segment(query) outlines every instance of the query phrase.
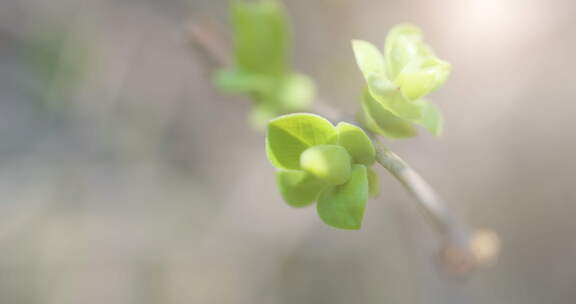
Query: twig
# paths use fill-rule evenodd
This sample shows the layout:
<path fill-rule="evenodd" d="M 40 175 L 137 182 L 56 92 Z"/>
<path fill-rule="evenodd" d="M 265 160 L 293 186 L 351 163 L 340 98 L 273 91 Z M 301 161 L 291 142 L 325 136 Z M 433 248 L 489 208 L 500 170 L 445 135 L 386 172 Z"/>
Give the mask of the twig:
<path fill-rule="evenodd" d="M 413 169 L 397 155 L 384 146 L 380 141 L 374 140 L 377 152 L 376 157 L 377 162 L 390 173 L 403 185 L 406 190 L 414 196 L 418 208 L 421 212 L 429 221 L 444 243 L 439 256 L 441 264 L 448 271 L 452 273 L 463 274 L 467 273 L 476 267 L 477 262 L 471 249 L 470 233 L 468 231 L 467 227 L 460 223 L 442 199 L 437 194 L 431 186 Z"/>
<path fill-rule="evenodd" d="M 378 141 L 374 141 L 377 143 L 377 153 L 376 158 L 378 163 L 387 170 L 416 198 L 423 213 L 430 221 L 439 234 L 443 235 L 450 234 L 450 231 L 455 230 L 455 225 L 453 217 L 446 205 L 438 196 L 432 188 L 415 170 L 410 167 L 397 155 L 391 151 Z M 459 228 L 458 230 L 465 230 Z"/>
<path fill-rule="evenodd" d="M 480 230 L 470 233 L 469 229 L 455 217 L 444 201 L 440 198 L 434 190 L 420 175 L 398 156 L 387 148 L 370 133 L 376 146 L 378 163 L 395 177 L 414 198 L 419 210 L 429 221 L 439 236 L 442 244 L 438 257 L 440 264 L 444 270 L 452 274 L 461 275 L 466 275 L 478 267 L 492 262 L 499 253 L 499 240 L 496 234 L 489 230 Z M 217 47 L 216 35 L 207 28 L 197 25 L 188 26 L 189 39 L 195 46 L 211 57 L 216 65 L 221 65 L 230 61 L 226 51 Z M 339 111 L 330 106 L 323 103 L 314 103 L 314 111 L 333 119 L 341 118 Z"/>
<path fill-rule="evenodd" d="M 185 40 L 191 44 L 191 46 L 199 50 L 216 66 L 227 66 L 230 62 L 230 58 L 229 53 L 225 51 L 229 48 L 226 43 L 222 38 L 223 34 L 218 31 L 218 25 L 209 18 L 197 17 L 200 20 L 190 23 L 186 27 L 185 36 L 186 34 Z"/>

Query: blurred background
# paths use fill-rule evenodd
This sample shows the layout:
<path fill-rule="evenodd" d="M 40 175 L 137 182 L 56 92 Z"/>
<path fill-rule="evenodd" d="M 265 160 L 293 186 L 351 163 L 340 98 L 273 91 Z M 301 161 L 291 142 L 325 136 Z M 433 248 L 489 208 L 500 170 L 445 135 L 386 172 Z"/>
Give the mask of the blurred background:
<path fill-rule="evenodd" d="M 447 84 L 432 97 L 445 113 L 445 134 L 440 140 L 422 131 L 418 138 L 385 143 L 415 167 L 471 226 L 497 230 L 504 244 L 498 263 L 463 281 L 447 279 L 433 263 L 437 245 L 430 229 L 398 182 L 382 171 L 382 195 L 368 203 L 364 224 L 360 232 L 331 229 L 319 221 L 314 208 L 293 209 L 284 204 L 275 189 L 274 170 L 265 159 L 263 135 L 247 124 L 248 104 L 244 99 L 223 95 L 212 87 L 212 68 L 205 57 L 191 49 L 184 30 L 200 16 L 228 26 L 228 2 L 223 0 L 1 0 L 0 9 L 0 303 L 134 303 L 523 303 L 572 303 L 576 297 L 576 189 L 574 185 L 576 92 L 573 57 L 576 52 L 576 1 L 519 0 L 444 0 L 438 1 L 284 0 L 291 17 L 294 35 L 293 61 L 298 70 L 316 78 L 320 99 L 350 114 L 355 110 L 363 80 L 354 63 L 349 41 L 355 38 L 382 44 L 387 30 L 396 23 L 413 22 L 421 26 L 440 57 L 452 62 L 453 72 Z"/>

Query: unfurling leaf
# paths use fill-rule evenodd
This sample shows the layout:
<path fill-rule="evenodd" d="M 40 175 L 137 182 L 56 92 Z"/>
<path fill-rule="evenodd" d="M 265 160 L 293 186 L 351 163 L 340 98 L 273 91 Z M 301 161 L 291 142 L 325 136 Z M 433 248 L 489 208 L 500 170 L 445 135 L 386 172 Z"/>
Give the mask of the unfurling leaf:
<path fill-rule="evenodd" d="M 344 184 L 325 189 L 319 196 L 317 207 L 317 211 L 320 217 L 326 224 L 337 228 L 346 229 L 360 229 L 368 196 L 368 184 L 367 171 L 365 165 L 354 165 L 352 169 L 352 173 L 349 181 Z"/>
<path fill-rule="evenodd" d="M 410 123 L 419 123 L 436 135 L 441 133 L 441 116 L 438 109 L 420 100 L 444 83 L 450 71 L 450 64 L 436 57 L 430 48 L 423 42 L 421 30 L 413 25 L 403 24 L 395 27 L 388 33 L 383 55 L 374 45 L 368 42 L 357 40 L 352 41 L 353 50 L 358 66 L 366 80 L 369 97 L 363 96 L 363 112 L 360 117 L 367 123 L 370 130 L 383 135 L 394 138 L 403 138 L 416 135 Z"/>
<path fill-rule="evenodd" d="M 309 106 L 315 97 L 315 87 L 313 81 L 308 76 L 301 74 L 293 73 L 283 78 L 282 85 L 278 85 L 277 98 L 278 105 L 283 108 L 283 112 L 290 112 L 303 109 Z"/>
<path fill-rule="evenodd" d="M 362 129 L 354 125 L 345 122 L 341 122 L 336 127 L 338 135 L 338 144 L 344 147 L 348 152 L 352 158 L 354 163 L 363 164 L 369 166 L 373 164 L 375 160 L 375 150 L 371 140 Z"/>
<path fill-rule="evenodd" d="M 445 80 L 450 70 L 450 64 L 436 58 L 428 57 L 426 58 L 416 58 L 405 67 L 397 78 L 396 82 L 401 89 L 402 94 L 406 99 L 414 101 L 428 94 L 440 86 Z"/>
<path fill-rule="evenodd" d="M 235 60 L 237 68 L 244 72 L 259 74 L 276 75 L 280 75 L 286 72 L 287 68 L 287 51 L 289 35 L 288 25 L 286 21 L 286 17 L 283 9 L 278 1 L 270 0 L 254 2 L 253 3 L 242 0 L 234 0 L 232 3 L 232 20 L 234 32 L 234 48 Z"/>
<path fill-rule="evenodd" d="M 266 141 L 268 158 L 277 169 L 277 184 L 283 199 L 292 207 L 304 207 L 316 201 L 318 213 L 323 221 L 333 227 L 345 229 L 360 229 L 365 206 L 369 195 L 377 195 L 379 188 L 378 177 L 370 167 L 375 161 L 376 152 L 371 140 L 362 129 L 349 123 L 341 122 L 335 128 L 328 120 L 316 115 L 299 113 L 281 116 L 269 122 Z"/>
<path fill-rule="evenodd" d="M 362 107 L 362 118 L 365 124 L 372 132 L 392 138 L 406 138 L 416 136 L 416 130 L 408 120 L 397 117 L 380 104 L 379 102 L 375 100 L 369 92 L 365 92 L 363 96 Z"/>
<path fill-rule="evenodd" d="M 442 115 L 437 106 L 433 104 L 422 99 L 416 101 L 421 107 L 422 111 L 422 115 L 420 119 L 413 121 L 419 124 L 428 130 L 434 135 L 437 136 L 441 135 L 443 128 L 443 120 Z"/>
<path fill-rule="evenodd" d="M 251 122 L 256 128 L 261 129 L 272 119 L 279 115 L 296 111 L 307 107 L 312 101 L 315 95 L 315 86 L 310 78 L 301 74 L 293 73 L 280 78 L 276 77 L 263 77 L 249 76 L 244 82 L 246 87 L 251 84 L 251 90 L 234 90 L 237 92 L 250 94 L 255 100 L 251 115 Z M 220 74 L 226 75 L 226 71 Z M 222 85 L 220 86 L 225 89 L 226 87 Z M 233 72 L 227 72 L 233 75 Z"/>
<path fill-rule="evenodd" d="M 253 2 L 244 0 L 233 0 L 231 4 L 234 47 L 234 65 L 216 73 L 215 82 L 223 91 L 241 94 L 253 100 L 254 108 L 251 112 L 250 120 L 255 127 L 260 129 L 271 119 L 279 115 L 304 110 L 311 103 L 315 96 L 315 87 L 313 82 L 309 77 L 292 71 L 288 56 L 290 34 L 288 26 L 288 19 L 280 2 L 276 0 L 262 0 Z"/>
<path fill-rule="evenodd" d="M 268 158 L 275 167 L 285 169 L 300 169 L 300 155 L 307 149 L 312 146 L 335 143 L 336 139 L 336 131 L 334 126 L 327 120 L 319 116 L 312 114 L 288 114 L 270 121 L 268 125 L 268 129 L 266 146 Z"/>
<path fill-rule="evenodd" d="M 282 170 L 277 171 L 277 183 L 283 198 L 288 204 L 294 207 L 304 207 L 316 201 L 320 192 L 326 187 L 326 184 L 306 172 L 299 170 Z"/>
<path fill-rule="evenodd" d="M 384 54 L 387 67 L 388 75 L 391 79 L 395 79 L 408 63 L 419 56 L 427 56 L 431 53 L 428 47 L 423 44 L 422 39 L 422 32 L 418 27 L 408 24 L 401 24 L 395 26 L 388 32 L 385 43 Z"/>
<path fill-rule="evenodd" d="M 301 168 L 311 174 L 331 185 L 339 185 L 345 183 L 350 178 L 351 166 L 351 159 L 349 154 L 344 147 L 337 145 L 317 145 L 307 149 L 301 154 L 300 161 Z"/>
<path fill-rule="evenodd" d="M 374 45 L 369 42 L 361 40 L 352 40 L 352 46 L 357 64 L 367 82 L 371 82 L 371 79 L 377 78 L 386 77 L 386 71 L 384 63 L 384 59 L 381 52 Z"/>

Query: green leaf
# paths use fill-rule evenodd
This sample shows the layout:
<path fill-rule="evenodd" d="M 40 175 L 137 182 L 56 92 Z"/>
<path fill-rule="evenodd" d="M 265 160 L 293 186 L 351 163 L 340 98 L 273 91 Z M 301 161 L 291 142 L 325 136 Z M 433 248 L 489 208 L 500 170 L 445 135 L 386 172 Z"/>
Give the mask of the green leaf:
<path fill-rule="evenodd" d="M 390 111 L 401 117 L 407 116 L 415 118 L 419 112 L 408 105 L 397 102 L 395 96 L 398 96 L 398 86 L 391 81 L 387 76 L 384 62 L 384 58 L 382 54 L 374 45 L 369 42 L 360 40 L 352 40 L 352 46 L 357 64 L 363 75 L 367 83 L 371 94 L 381 102 Z"/>
<path fill-rule="evenodd" d="M 409 100 L 416 100 L 428 94 L 440 86 L 446 79 L 450 71 L 450 66 L 448 63 L 433 57 L 426 57 L 412 60 L 402 71 L 397 78 L 396 82 L 400 87 L 403 96 Z"/>
<path fill-rule="evenodd" d="M 328 188 L 323 191 L 318 198 L 317 211 L 320 217 L 327 225 L 338 228 L 345 229 L 360 229 L 368 196 L 368 182 L 366 168 L 364 165 L 353 165 L 352 172 L 350 179 L 347 183 L 341 185 Z"/>
<path fill-rule="evenodd" d="M 316 201 L 320 192 L 326 187 L 326 184 L 306 172 L 299 170 L 284 170 L 282 169 L 276 172 L 277 178 L 277 184 L 284 200 L 290 205 L 294 207 L 304 207 Z"/>
<path fill-rule="evenodd" d="M 365 124 L 371 131 L 390 138 L 404 138 L 416 136 L 416 131 L 410 122 L 410 121 L 397 117 L 389 111 L 373 98 L 369 92 L 365 91 L 363 95 L 362 109 L 363 113 L 362 119 Z"/>
<path fill-rule="evenodd" d="M 373 168 L 369 167 L 367 169 L 367 174 L 369 190 L 369 195 L 373 197 L 375 197 L 379 195 L 380 191 L 380 180 L 379 175 L 375 172 Z"/>
<path fill-rule="evenodd" d="M 259 130 L 264 130 L 266 127 L 269 121 L 278 115 L 280 111 L 273 104 L 262 102 L 258 103 L 255 103 L 250 112 L 250 116 L 249 118 L 251 125 L 255 128 Z"/>
<path fill-rule="evenodd" d="M 386 68 L 383 55 L 376 47 L 367 41 L 357 40 L 353 40 L 352 45 L 357 63 L 368 85 L 370 91 L 374 98 L 378 100 L 389 111 L 402 118 L 413 119 L 418 118 L 419 112 L 418 108 L 406 101 L 398 92 L 398 85 L 392 81 L 395 78 L 389 78 L 386 72 Z"/>
<path fill-rule="evenodd" d="M 386 78 L 386 73 L 383 55 L 374 45 L 369 42 L 361 40 L 352 40 L 352 46 L 356 61 L 357 64 L 367 82 L 369 82 L 375 78 Z"/>
<path fill-rule="evenodd" d="M 285 73 L 287 66 L 287 54 L 289 33 L 287 21 L 282 7 L 278 1 L 270 0 L 264 0 L 256 2 L 247 2 L 243 0 L 234 0 L 232 3 L 232 20 L 234 31 L 234 51 L 236 64 L 239 69 L 250 73 L 279 75 Z"/>
<path fill-rule="evenodd" d="M 399 86 L 403 96 L 410 101 L 416 100 L 428 94 L 440 86 L 446 79 L 450 71 L 450 65 L 446 62 L 439 59 L 435 56 L 429 47 L 423 42 L 421 30 L 413 25 L 404 24 L 394 27 L 387 36 L 385 48 L 385 59 L 389 77 L 398 86 Z M 415 119 L 412 117 L 400 116 L 406 118 Z"/>
<path fill-rule="evenodd" d="M 300 161 L 301 168 L 312 174 L 318 178 L 332 185 L 337 185 L 345 183 L 350 178 L 351 164 L 351 159 L 349 154 L 344 147 L 337 145 L 317 145 L 307 149 L 301 154 Z"/>
<path fill-rule="evenodd" d="M 440 111 L 437 106 L 425 100 L 421 99 L 416 101 L 421 107 L 422 115 L 420 119 L 413 121 L 419 124 L 431 132 L 434 136 L 440 136 L 443 130 L 443 120 L 442 115 Z"/>
<path fill-rule="evenodd" d="M 308 77 L 301 74 L 293 73 L 284 78 L 277 91 L 278 102 L 281 106 L 284 112 L 302 110 L 310 105 L 315 97 L 315 87 L 313 81 Z"/>
<path fill-rule="evenodd" d="M 420 29 L 414 25 L 406 24 L 401 24 L 392 28 L 387 35 L 385 45 L 384 53 L 386 65 L 390 79 L 394 80 L 410 61 L 419 56 L 429 55 L 430 51 L 422 42 L 422 34 Z"/>
<path fill-rule="evenodd" d="M 444 83 L 450 71 L 450 65 L 436 57 L 428 46 L 423 42 L 421 30 L 415 26 L 407 24 L 401 24 L 391 29 L 387 36 L 383 56 L 375 46 L 365 41 L 357 40 L 351 41 L 357 63 L 367 83 L 370 101 L 364 103 L 363 119 L 370 125 L 372 130 L 379 129 L 379 133 L 398 138 L 413 136 L 409 122 L 414 121 L 421 123 L 438 132 L 430 113 L 428 117 L 423 117 L 424 110 L 418 100 L 433 91 Z M 399 118 L 394 120 L 392 116 Z"/>
<path fill-rule="evenodd" d="M 389 112 L 390 112 L 395 116 L 406 119 L 418 119 L 420 116 L 420 111 L 419 106 L 408 100 L 401 94 L 399 90 L 395 89 L 394 92 L 384 91 L 374 86 L 369 84 L 368 88 L 371 96 L 375 100 L 383 107 Z"/>
<path fill-rule="evenodd" d="M 225 91 L 236 93 L 246 93 L 263 92 L 268 91 L 272 88 L 274 79 L 264 75 L 246 73 L 236 70 L 219 70 L 215 76 L 215 81 L 218 87 Z"/>
<path fill-rule="evenodd" d="M 370 166 L 375 162 L 375 150 L 371 140 L 362 129 L 354 125 L 345 122 L 341 122 L 336 127 L 338 134 L 338 144 L 344 147 L 351 156 L 354 163 L 358 163 Z"/>
<path fill-rule="evenodd" d="M 424 96 L 429 93 L 433 89 L 435 75 L 426 71 L 419 71 L 411 74 L 401 74 L 399 82 L 400 84 L 401 91 L 404 97 L 410 100 L 415 100 L 420 98 Z"/>
<path fill-rule="evenodd" d="M 335 143 L 336 139 L 336 131 L 334 126 L 327 120 L 317 115 L 311 114 L 296 113 L 292 114 L 284 115 L 270 121 L 268 125 L 267 140 L 266 146 L 268 158 L 275 167 L 286 169 L 300 169 L 300 155 L 311 146 Z"/>

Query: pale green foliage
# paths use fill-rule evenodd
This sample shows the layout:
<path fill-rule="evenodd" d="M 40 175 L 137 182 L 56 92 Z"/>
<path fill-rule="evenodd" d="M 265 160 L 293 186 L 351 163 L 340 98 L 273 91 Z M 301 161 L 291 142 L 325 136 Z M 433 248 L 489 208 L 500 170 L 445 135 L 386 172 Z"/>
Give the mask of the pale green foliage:
<path fill-rule="evenodd" d="M 309 148 L 302 153 L 300 159 L 301 168 L 309 173 L 331 185 L 339 185 L 345 183 L 350 178 L 351 164 L 351 159 L 350 155 L 344 147 L 337 145 L 318 145 Z"/>
<path fill-rule="evenodd" d="M 384 54 L 387 66 L 388 74 L 391 79 L 395 79 L 406 65 L 414 58 L 420 56 L 425 56 L 431 53 L 427 47 L 422 42 L 422 34 L 420 29 L 410 24 L 401 24 L 392 28 L 386 37 Z"/>
<path fill-rule="evenodd" d="M 421 106 L 422 112 L 423 114 L 420 119 L 414 120 L 417 124 L 418 123 L 428 130 L 433 134 L 437 136 L 442 133 L 443 126 L 443 122 L 442 115 L 440 111 L 437 106 L 431 103 L 424 100 L 425 99 L 421 99 L 414 102 Z"/>
<path fill-rule="evenodd" d="M 352 169 L 352 173 L 348 182 L 338 186 L 330 187 L 321 193 L 318 199 L 317 210 L 320 217 L 326 224 L 337 228 L 346 229 L 360 229 L 368 196 L 368 180 L 366 167 L 363 165 L 354 165 Z"/>
<path fill-rule="evenodd" d="M 374 194 L 378 192 L 378 179 L 367 166 L 373 165 L 375 158 L 375 149 L 370 139 L 361 128 L 347 123 L 341 123 L 336 127 L 322 117 L 311 114 L 288 114 L 269 121 L 266 141 L 268 158 L 279 170 L 277 174 L 278 185 L 283 198 L 290 205 L 298 207 L 307 205 L 314 201 L 323 202 L 317 208 L 322 219 L 331 226 L 346 229 L 359 229 L 362 219 L 363 212 L 369 193 Z"/>
<path fill-rule="evenodd" d="M 268 125 L 267 142 L 267 155 L 272 164 L 278 168 L 289 169 L 300 169 L 300 155 L 311 146 L 335 143 L 337 134 L 335 128 L 329 121 L 319 116 L 311 114 L 286 114 L 270 121 Z"/>
<path fill-rule="evenodd" d="M 337 126 L 338 140 L 338 144 L 344 147 L 351 156 L 354 162 L 371 166 L 375 161 L 375 149 L 370 139 L 362 129 L 354 125 L 344 122 L 340 122 Z"/>
<path fill-rule="evenodd" d="M 370 83 L 373 80 L 377 80 L 386 79 L 386 71 L 385 66 L 384 59 L 381 52 L 372 44 L 366 41 L 358 40 L 353 40 L 352 45 L 355 57 L 357 64 L 363 75 L 366 81 Z M 393 85 L 388 80 L 387 84 L 391 85 L 393 90 Z"/>
<path fill-rule="evenodd" d="M 384 135 L 391 138 L 404 138 L 416 135 L 416 130 L 409 121 L 396 116 L 378 103 L 368 91 L 367 89 L 362 96 L 362 110 L 360 113 L 360 120 L 365 126 L 373 132 Z"/>
<path fill-rule="evenodd" d="M 276 172 L 277 176 L 277 184 L 284 200 L 290 205 L 294 207 L 304 207 L 314 202 L 322 190 L 326 187 L 325 183 L 304 171 L 298 170 L 287 170 L 281 169 Z"/>
<path fill-rule="evenodd" d="M 315 88 L 311 79 L 304 75 L 292 72 L 289 65 L 288 55 L 290 34 L 286 15 L 281 4 L 275 0 L 262 0 L 254 2 L 248 2 L 244 0 L 233 0 L 232 5 L 232 18 L 234 41 L 234 67 L 217 72 L 215 80 L 219 87 L 228 92 L 245 94 L 254 100 L 254 107 L 251 114 L 251 120 L 257 126 L 263 126 L 269 120 L 278 115 L 301 110 L 307 107 L 315 97 Z"/>
<path fill-rule="evenodd" d="M 362 106 L 363 112 L 361 118 L 367 123 L 367 127 L 372 131 L 393 138 L 413 137 L 416 133 L 411 124 L 416 123 L 422 125 L 436 135 L 440 134 L 442 127 L 441 115 L 436 107 L 421 99 L 444 83 L 450 71 L 450 65 L 436 57 L 431 50 L 422 40 L 422 33 L 417 27 L 410 25 L 400 25 L 393 28 L 388 34 L 383 55 L 374 45 L 368 42 L 357 40 L 351 41 L 357 63 L 367 83 L 368 95 L 364 93 Z"/>
<path fill-rule="evenodd" d="M 232 19 L 234 34 L 234 55 L 237 69 L 246 73 L 251 73 L 271 75 L 281 75 L 285 73 L 287 69 L 287 52 L 289 33 L 289 29 L 284 12 L 279 2 L 272 0 L 254 2 L 250 2 L 242 0 L 234 0 L 232 3 Z"/>
<path fill-rule="evenodd" d="M 367 174 L 369 189 L 369 194 L 374 197 L 379 195 L 380 191 L 380 180 L 379 175 L 375 172 L 373 168 L 369 167 L 367 169 Z"/>
<path fill-rule="evenodd" d="M 234 67 L 216 73 L 216 83 L 225 91 L 245 94 L 255 102 L 250 119 L 257 125 L 267 122 L 266 153 L 271 163 L 277 168 L 276 177 L 280 194 L 291 207 L 303 207 L 317 202 L 317 211 L 321 219 L 330 226 L 343 229 L 360 229 L 368 196 L 377 196 L 380 192 L 380 178 L 371 167 L 376 161 L 376 152 L 371 139 L 360 127 L 342 121 L 336 126 L 319 115 L 297 113 L 274 117 L 306 108 L 316 95 L 313 81 L 306 76 L 292 72 L 288 61 L 289 35 L 287 19 L 279 2 L 275 0 L 261 0 L 250 2 L 243 0 L 232 0 L 232 17 L 234 41 Z M 358 115 L 358 120 L 367 130 L 392 138 L 404 138 L 416 135 L 414 124 L 419 124 L 435 135 L 439 135 L 442 130 L 442 117 L 438 107 L 422 99 L 444 83 L 450 71 L 450 65 L 436 57 L 429 47 L 423 42 L 421 30 L 411 25 L 398 25 L 388 33 L 383 53 L 369 42 L 358 40 L 351 41 L 356 61 L 366 82 L 366 87 L 362 95 L 361 110 Z"/>
<path fill-rule="evenodd" d="M 243 72 L 239 70 L 219 70 L 216 75 L 216 82 L 223 90 L 231 92 L 241 92 L 264 91 L 268 91 L 274 86 L 273 79 L 265 75 L 252 73 Z"/>

